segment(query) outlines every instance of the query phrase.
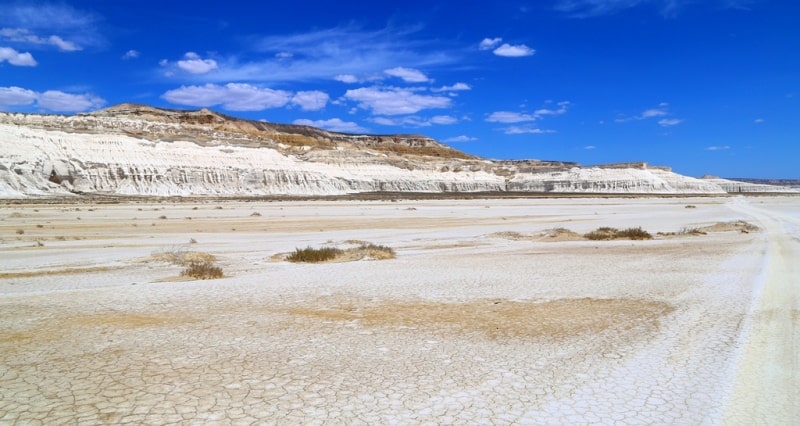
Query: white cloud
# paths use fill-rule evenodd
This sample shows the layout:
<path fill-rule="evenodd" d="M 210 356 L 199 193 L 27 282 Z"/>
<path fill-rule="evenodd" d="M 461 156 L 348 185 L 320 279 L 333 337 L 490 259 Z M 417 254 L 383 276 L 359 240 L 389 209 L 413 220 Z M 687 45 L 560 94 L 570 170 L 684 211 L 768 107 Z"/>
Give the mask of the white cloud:
<path fill-rule="evenodd" d="M 162 59 L 158 62 L 160 66 L 165 67 L 168 65 L 169 65 L 169 61 L 166 59 Z"/>
<path fill-rule="evenodd" d="M 464 135 L 460 135 L 460 136 L 451 137 L 443 140 L 443 142 L 450 143 L 464 142 L 468 142 L 477 140 L 477 138 Z"/>
<path fill-rule="evenodd" d="M 6 47 L 0 47 L 0 64 L 4 61 L 8 61 L 11 65 L 20 66 L 36 66 L 37 63 L 31 54 L 28 52 L 21 53 L 12 48 Z"/>
<path fill-rule="evenodd" d="M 432 89 L 433 92 L 444 92 L 467 91 L 473 89 L 467 83 L 458 82 L 453 85 L 449 86 L 443 86 L 439 88 Z"/>
<path fill-rule="evenodd" d="M 65 41 L 62 37 L 55 35 L 51 35 L 47 37 L 41 37 L 24 28 L 2 28 L 0 31 L 0 36 L 10 41 L 20 43 L 25 43 L 37 45 L 51 45 L 57 47 L 60 51 L 70 52 L 82 50 L 82 47 L 71 41 Z"/>
<path fill-rule="evenodd" d="M 246 61 L 234 56 L 215 58 L 219 66 L 214 72 L 198 75 L 189 74 L 177 75 L 181 78 L 201 83 L 256 82 L 303 82 L 317 80 L 323 81 L 334 79 L 338 76 L 354 76 L 360 81 L 370 80 L 362 76 L 385 76 L 384 71 L 400 64 L 409 69 L 420 69 L 457 63 L 462 59 L 459 50 L 447 50 L 437 49 L 435 40 L 416 36 L 422 27 L 390 28 L 374 31 L 364 31 L 351 25 L 296 34 L 269 36 L 254 41 L 252 48 L 262 59 Z M 288 61 L 274 56 L 281 52 L 291 52 L 294 56 Z M 347 82 L 356 82 L 346 77 Z"/>
<path fill-rule="evenodd" d="M 762 118 L 756 118 L 754 121 L 754 123 L 759 124 L 763 123 L 765 120 Z"/>
<path fill-rule="evenodd" d="M 351 74 L 341 74 L 336 76 L 335 75 L 334 80 L 350 84 L 358 82 L 358 81 L 357 77 Z"/>
<path fill-rule="evenodd" d="M 555 133 L 555 130 L 544 130 L 537 127 L 529 126 L 510 126 L 502 129 L 504 133 L 509 135 L 528 134 L 542 134 Z"/>
<path fill-rule="evenodd" d="M 588 145 L 583 148 L 586 150 L 592 150 L 596 149 L 596 146 L 592 145 Z"/>
<path fill-rule="evenodd" d="M 97 109 L 105 104 L 105 100 L 90 94 L 71 94 L 59 91 L 46 91 L 38 96 L 37 102 L 38 106 L 49 110 L 62 112 L 73 111 L 84 111 L 92 109 Z"/>
<path fill-rule="evenodd" d="M 188 52 L 184 55 L 184 59 L 177 62 L 178 67 L 192 74 L 205 74 L 219 67 L 216 61 L 212 59 L 203 59 L 197 54 L 193 52 Z"/>
<path fill-rule="evenodd" d="M 456 118 L 448 115 L 439 115 L 432 117 L 430 121 L 432 124 L 443 125 L 448 125 L 457 123 L 458 121 Z"/>
<path fill-rule="evenodd" d="M 532 113 L 524 113 L 509 111 L 499 111 L 491 113 L 486 119 L 487 122 L 510 123 L 533 122 L 545 116 L 553 116 L 562 115 L 566 113 L 570 104 L 567 100 L 557 103 L 558 107 L 557 109 L 549 109 L 545 108 L 539 109 Z"/>
<path fill-rule="evenodd" d="M 657 108 L 653 108 L 647 109 L 638 115 L 625 117 L 625 115 L 614 120 L 615 122 L 620 123 L 650 119 L 661 118 L 658 122 L 659 125 L 663 127 L 670 127 L 679 124 L 685 120 L 681 119 L 668 117 L 671 115 L 668 109 L 669 104 L 662 101 Z"/>
<path fill-rule="evenodd" d="M 448 125 L 456 123 L 458 121 L 455 117 L 444 115 L 439 115 L 429 118 L 424 118 L 417 116 L 408 116 L 391 118 L 387 117 L 375 117 L 370 120 L 375 123 L 386 126 L 422 127 L 428 127 L 434 125 Z"/>
<path fill-rule="evenodd" d="M 389 115 L 414 114 L 424 109 L 447 108 L 451 107 L 451 98 L 440 96 L 433 96 L 416 94 L 413 90 L 401 88 L 390 88 L 364 87 L 366 88 L 352 89 L 347 91 L 344 96 L 346 99 L 357 102 L 359 107 L 366 110 L 371 110 L 373 114 Z"/>
<path fill-rule="evenodd" d="M 299 91 L 292 98 L 291 103 L 299 106 L 302 110 L 311 111 L 319 110 L 324 108 L 329 100 L 329 96 L 327 93 L 320 91 Z"/>
<path fill-rule="evenodd" d="M 532 114 L 528 114 L 508 111 L 499 111 L 491 113 L 486 120 L 487 122 L 510 123 L 515 123 L 531 121 L 535 121 L 536 117 Z"/>
<path fill-rule="evenodd" d="M 279 59 L 288 59 L 293 57 L 294 56 L 293 53 L 284 51 L 283 51 L 275 54 L 275 57 Z"/>
<path fill-rule="evenodd" d="M 140 56 L 140 52 L 132 49 L 132 50 L 127 51 L 122 57 L 123 60 L 128 60 L 137 58 Z"/>
<path fill-rule="evenodd" d="M 518 45 L 511 45 L 506 43 L 500 46 L 493 50 L 493 53 L 498 56 L 507 57 L 520 57 L 531 56 L 535 54 L 535 50 L 530 48 L 524 44 Z"/>
<path fill-rule="evenodd" d="M 654 5 L 664 17 L 671 18 L 677 16 L 682 9 L 693 4 L 702 3 L 694 0 L 558 0 L 555 5 L 555 9 L 568 14 L 573 17 L 580 18 L 586 18 L 614 14 L 627 9 L 643 5 Z M 735 9 L 748 10 L 748 6 L 754 0 L 721 0 L 711 1 L 707 0 L 705 3 L 716 3 L 718 7 L 725 9 Z"/>
<path fill-rule="evenodd" d="M 0 87 L 0 108 L 30 105 L 36 101 L 37 97 L 36 92 L 18 87 L 13 86 L 11 87 Z"/>
<path fill-rule="evenodd" d="M 203 107 L 222 105 L 225 109 L 235 111 L 255 111 L 285 106 L 292 98 L 291 92 L 257 87 L 249 84 L 235 83 L 229 83 L 223 86 L 214 84 L 208 84 L 201 86 L 185 86 L 165 92 L 162 96 L 165 100 L 176 104 Z"/>
<path fill-rule="evenodd" d="M 662 109 L 648 109 L 641 113 L 639 117 L 643 119 L 666 116 L 668 114 L 666 110 Z"/>
<path fill-rule="evenodd" d="M 658 124 L 663 127 L 669 127 L 674 126 L 679 124 L 684 121 L 682 119 L 672 118 L 665 118 L 658 121 Z"/>
<path fill-rule="evenodd" d="M 395 77 L 400 78 L 406 82 L 413 83 L 420 83 L 429 81 L 429 78 L 425 74 L 418 70 L 410 68 L 400 67 L 393 68 L 384 70 L 385 74 Z"/>
<path fill-rule="evenodd" d="M 354 133 L 364 133 L 368 131 L 368 129 L 366 129 L 353 122 L 346 122 L 338 118 L 334 118 L 326 120 L 320 120 L 298 119 L 293 122 L 293 124 L 310 126 L 324 129 L 335 132 Z"/>
<path fill-rule="evenodd" d="M 99 108 L 105 104 L 105 100 L 89 93 L 79 94 L 73 94 L 52 90 L 41 93 L 30 90 L 12 86 L 13 87 L 0 87 L 0 108 L 35 105 L 42 109 L 61 112 L 73 112 Z"/>
<path fill-rule="evenodd" d="M 726 146 L 710 146 L 706 148 L 706 150 L 711 151 L 718 151 L 729 150 L 730 148 L 730 146 Z"/>
<path fill-rule="evenodd" d="M 479 46 L 479 50 L 490 50 L 496 47 L 502 42 L 502 38 L 485 38 L 480 42 Z"/>

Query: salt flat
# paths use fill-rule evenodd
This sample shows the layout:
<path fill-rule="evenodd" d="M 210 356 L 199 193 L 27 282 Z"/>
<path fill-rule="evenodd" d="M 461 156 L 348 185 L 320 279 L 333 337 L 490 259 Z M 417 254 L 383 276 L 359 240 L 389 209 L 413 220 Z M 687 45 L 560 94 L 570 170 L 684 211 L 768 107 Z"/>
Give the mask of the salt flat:
<path fill-rule="evenodd" d="M 659 423 L 791 424 L 800 417 L 800 340 L 797 333 L 800 243 L 800 197 L 717 198 L 427 200 L 423 201 L 133 202 L 118 204 L 2 205 L 0 214 L 0 424 L 168 424 L 369 424 L 468 423 L 472 424 Z M 281 256 L 299 247 L 346 244 L 353 239 L 394 247 L 396 259 L 310 264 L 287 263 Z M 711 226 L 705 235 L 662 235 L 648 241 L 596 241 L 557 237 L 554 228 L 564 228 L 582 234 L 602 226 L 641 227 L 655 235 Z M 159 254 L 191 251 L 214 254 L 226 277 L 215 280 L 181 280 L 181 267 L 164 261 Z M 761 229 L 747 232 L 734 221 L 745 221 Z"/>

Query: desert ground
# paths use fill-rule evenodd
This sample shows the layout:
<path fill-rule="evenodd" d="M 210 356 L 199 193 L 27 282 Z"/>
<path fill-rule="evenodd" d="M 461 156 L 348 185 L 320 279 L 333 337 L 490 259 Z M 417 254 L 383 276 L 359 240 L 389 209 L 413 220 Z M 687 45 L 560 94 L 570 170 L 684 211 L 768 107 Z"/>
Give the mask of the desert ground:
<path fill-rule="evenodd" d="M 696 198 L 590 198 L 290 201 L 126 201 L 118 203 L 0 203 L 0 424 L 664 424 L 796 424 L 800 416 L 800 197 L 700 197 Z M 357 245 L 363 242 L 394 248 L 394 259 L 355 258 L 319 263 L 292 263 L 284 258 L 296 248 Z M 653 240 L 587 240 L 580 236 L 600 227 L 640 227 L 654 235 Z M 192 259 L 210 260 L 223 271 L 223 278 L 202 280 L 180 275 Z"/>

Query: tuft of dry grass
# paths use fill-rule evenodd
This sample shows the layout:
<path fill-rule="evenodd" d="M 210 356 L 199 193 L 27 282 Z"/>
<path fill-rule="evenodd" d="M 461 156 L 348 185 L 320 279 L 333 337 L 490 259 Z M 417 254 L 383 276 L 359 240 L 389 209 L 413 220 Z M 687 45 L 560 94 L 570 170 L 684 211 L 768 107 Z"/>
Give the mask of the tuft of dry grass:
<path fill-rule="evenodd" d="M 349 240 L 345 243 L 352 244 L 358 244 L 358 246 L 344 249 L 333 247 L 329 247 L 313 248 L 309 246 L 304 249 L 298 248 L 293 252 L 284 259 L 291 262 L 316 263 L 334 261 L 338 262 L 353 261 L 368 259 L 373 260 L 383 260 L 395 258 L 396 254 L 392 248 L 358 240 Z"/>
<path fill-rule="evenodd" d="M 623 230 L 619 230 L 611 227 L 601 227 L 584 235 L 584 237 L 590 240 L 611 240 L 618 239 L 641 240 L 648 240 L 654 238 L 651 234 L 640 227 L 632 228 L 627 228 Z"/>
<path fill-rule="evenodd" d="M 192 278 L 204 280 L 209 279 L 217 279 L 223 277 L 222 269 L 210 262 L 192 262 L 181 272 L 181 276 L 187 276 Z"/>
<path fill-rule="evenodd" d="M 218 260 L 215 256 L 209 253 L 185 250 L 183 247 L 174 247 L 161 252 L 153 253 L 148 260 L 165 262 L 181 266 L 186 266 L 195 263 L 210 263 Z"/>
<path fill-rule="evenodd" d="M 296 248 L 294 252 L 287 256 L 285 260 L 292 262 L 315 263 L 323 262 L 335 259 L 338 256 L 342 254 L 342 250 L 334 247 L 313 248 L 309 246 L 303 249 Z"/>

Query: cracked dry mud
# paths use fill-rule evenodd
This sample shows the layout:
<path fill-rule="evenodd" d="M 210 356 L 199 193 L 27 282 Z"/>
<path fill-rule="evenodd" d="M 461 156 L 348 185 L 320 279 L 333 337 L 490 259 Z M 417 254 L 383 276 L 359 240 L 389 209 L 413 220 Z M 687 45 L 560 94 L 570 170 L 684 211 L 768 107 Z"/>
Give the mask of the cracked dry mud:
<path fill-rule="evenodd" d="M 797 269 L 800 200 L 789 198 L 691 200 L 699 208 L 685 211 L 682 200 L 498 200 L 383 202 L 228 203 L 221 209 L 205 204 L 99 205 L 81 211 L 82 220 L 76 224 L 74 206 L 12 206 L 0 208 L 0 263 L 0 424 L 558 424 L 591 423 L 616 424 L 790 424 L 798 418 Z M 602 226 L 639 226 L 652 231 L 667 231 L 743 219 L 764 228 L 748 234 L 732 231 L 649 241 L 539 241 L 486 237 L 498 233 L 534 234 L 561 226 L 581 233 Z M 395 248 L 397 259 L 323 264 L 290 264 L 273 257 L 296 248 L 358 238 Z M 227 277 L 218 280 L 163 282 L 181 271 L 179 265 L 141 260 L 176 247 L 214 254 Z M 150 225 L 159 215 L 180 218 Z"/>

